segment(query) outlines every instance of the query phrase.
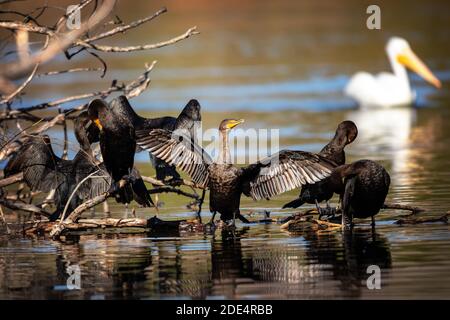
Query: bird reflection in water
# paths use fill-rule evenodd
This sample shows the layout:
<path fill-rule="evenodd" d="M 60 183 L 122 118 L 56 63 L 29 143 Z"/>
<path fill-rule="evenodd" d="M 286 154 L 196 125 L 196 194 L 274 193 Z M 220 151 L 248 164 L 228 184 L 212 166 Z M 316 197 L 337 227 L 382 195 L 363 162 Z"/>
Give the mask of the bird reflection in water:
<path fill-rule="evenodd" d="M 212 286 L 210 294 L 213 296 L 218 296 L 232 298 L 239 294 L 238 290 L 241 285 L 250 284 L 254 283 L 252 271 L 253 271 L 251 258 L 243 258 L 241 238 L 248 232 L 249 228 L 245 227 L 234 231 L 230 231 L 224 229 L 220 231 L 220 236 L 215 235 L 212 240 L 211 255 L 211 264 L 212 268 L 211 272 Z"/>
<path fill-rule="evenodd" d="M 290 250 L 288 246 L 272 251 L 270 255 L 263 253 L 253 257 L 253 267 L 257 280 L 271 283 L 272 294 L 286 298 L 293 297 L 297 298 L 360 297 L 366 293 L 371 294 L 366 286 L 366 281 L 371 274 L 367 274 L 367 267 L 371 265 L 378 265 L 382 271 L 381 280 L 385 279 L 391 266 L 391 255 L 387 239 L 378 234 L 374 233 L 369 229 L 365 230 L 359 229 L 345 234 L 330 232 L 325 233 L 309 232 L 303 234 L 304 242 L 304 255 L 299 255 L 297 250 Z"/>

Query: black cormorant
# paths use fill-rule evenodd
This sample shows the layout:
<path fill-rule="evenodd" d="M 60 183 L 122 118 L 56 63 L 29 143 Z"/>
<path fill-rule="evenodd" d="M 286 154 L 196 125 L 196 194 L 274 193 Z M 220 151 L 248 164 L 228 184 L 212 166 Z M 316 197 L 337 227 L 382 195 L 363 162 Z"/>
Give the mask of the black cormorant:
<path fill-rule="evenodd" d="M 111 191 L 115 196 L 117 201 L 121 203 L 130 203 L 133 197 L 133 194 L 131 186 L 132 180 L 131 174 L 134 162 L 134 155 L 136 147 L 134 127 L 130 119 L 126 116 L 126 112 L 120 103 L 120 99 L 117 98 L 112 100 L 109 105 L 101 99 L 95 99 L 88 104 L 88 114 L 90 118 L 99 129 L 99 139 L 101 152 L 105 168 L 112 178 L 113 182 L 111 186 Z"/>
<path fill-rule="evenodd" d="M 9 176 L 20 172 L 24 173 L 24 180 L 31 190 L 45 192 L 55 191 L 54 199 L 56 211 L 50 216 L 50 220 L 55 220 L 61 215 L 69 199 L 68 212 L 72 211 L 83 202 L 107 191 L 111 183 L 111 178 L 102 163 L 98 163 L 92 154 L 90 143 L 97 141 L 98 137 L 94 127 L 86 130 L 89 119 L 86 112 L 82 112 L 74 121 L 74 131 L 81 148 L 72 160 L 64 160 L 57 156 L 52 149 L 50 139 L 47 135 L 26 137 L 21 147 L 9 160 L 4 170 L 5 176 Z M 135 182 L 132 187 L 134 198 L 141 206 L 152 206 L 152 201 L 138 172 L 133 169 L 132 174 L 135 178 Z M 91 175 L 90 179 L 84 179 Z"/>
<path fill-rule="evenodd" d="M 193 140 L 195 140 L 196 129 L 200 124 L 201 120 L 200 105 L 198 101 L 191 98 L 177 118 L 168 116 L 157 118 L 145 118 L 138 115 L 134 110 L 126 97 L 122 95 L 115 99 L 110 103 L 120 106 L 122 118 L 131 123 L 136 132 L 140 132 L 140 134 L 148 134 L 149 131 L 155 129 L 163 129 L 171 131 L 179 130 L 183 130 L 186 134 L 190 135 Z M 176 180 L 180 179 L 180 175 L 176 172 L 174 165 L 168 165 L 165 161 L 153 157 L 151 153 L 150 154 L 151 161 L 155 168 L 156 172 L 156 179 L 163 181 L 168 177 L 171 177 Z"/>
<path fill-rule="evenodd" d="M 322 210 L 319 205 L 320 202 L 325 201 L 327 202 L 327 208 L 329 208 L 329 204 L 328 202 L 332 197 L 336 188 L 340 185 L 341 181 L 337 176 L 331 174 L 331 176 L 321 181 L 311 185 L 309 184 L 302 186 L 301 192 L 298 198 L 284 205 L 283 208 L 297 208 L 305 203 L 316 204 L 320 216 L 322 214 Z M 338 166 L 345 164 L 345 153 L 344 148 L 356 139 L 358 132 L 356 125 L 351 121 L 346 120 L 340 123 L 337 128 L 335 135 L 331 141 L 318 154 L 332 161 Z"/>
<path fill-rule="evenodd" d="M 242 192 L 256 200 L 273 196 L 299 187 L 307 183 L 313 183 L 321 180 L 328 176 L 335 165 L 319 155 L 301 151 L 293 151 L 285 150 L 263 160 L 245 167 L 237 167 L 232 164 L 229 148 L 228 134 L 231 129 L 243 122 L 244 120 L 226 119 L 221 122 L 219 129 L 221 137 L 221 147 L 219 151 L 218 161 L 214 163 L 207 153 L 197 144 L 182 134 L 160 129 L 151 130 L 149 134 L 138 137 L 137 143 L 141 147 L 151 152 L 155 156 L 169 163 L 177 166 L 188 173 L 194 182 L 210 189 L 210 210 L 214 215 L 219 211 L 222 220 L 226 221 L 237 217 L 244 222 L 248 221 L 240 214 L 239 207 Z"/>
<path fill-rule="evenodd" d="M 353 218 L 365 218 L 372 217 L 372 223 L 374 226 L 374 217 L 379 211 L 383 207 L 385 199 L 388 193 L 390 184 L 390 176 L 383 166 L 371 160 L 361 160 L 339 167 L 334 170 L 333 175 L 338 175 L 343 181 L 343 185 L 341 195 L 342 222 L 343 228 L 351 228 Z"/>

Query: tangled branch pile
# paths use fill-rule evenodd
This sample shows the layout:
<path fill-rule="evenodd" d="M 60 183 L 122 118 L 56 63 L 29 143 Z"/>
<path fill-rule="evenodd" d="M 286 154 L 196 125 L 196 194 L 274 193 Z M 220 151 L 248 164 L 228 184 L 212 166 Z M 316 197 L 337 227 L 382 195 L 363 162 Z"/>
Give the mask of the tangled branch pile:
<path fill-rule="evenodd" d="M 183 33 L 165 41 L 124 47 L 99 44 L 98 40 L 103 40 L 139 27 L 157 18 L 167 12 L 165 7 L 150 15 L 127 24 L 123 23 L 114 12 L 116 0 L 82 0 L 56 19 L 53 24 L 42 24 L 40 19 L 46 11 L 56 9 L 49 5 L 30 8 L 29 12 L 22 12 L 14 8 L 15 0 L 0 1 L 0 27 L 10 33 L 2 40 L 0 51 L 2 61 L 0 67 L 0 160 L 5 160 L 21 146 L 21 139 L 30 135 L 38 135 L 55 126 L 62 126 L 64 133 L 64 147 L 62 158 L 66 158 L 68 153 L 67 122 L 76 118 L 77 114 L 87 108 L 87 100 L 95 97 L 106 98 L 112 94 L 119 93 L 130 99 L 138 96 L 147 89 L 151 81 L 150 74 L 155 65 L 156 61 L 146 64 L 142 73 L 135 80 L 125 83 L 113 78 L 108 88 L 97 88 L 93 91 L 21 107 L 15 107 L 35 79 L 43 77 L 56 77 L 62 74 L 101 71 L 101 78 L 107 76 L 107 64 L 100 54 L 105 52 L 122 53 L 155 49 L 174 44 L 198 33 L 195 27 L 191 27 Z M 24 175 L 20 173 L 0 181 L 0 218 L 4 219 L 1 205 L 13 210 L 27 211 L 39 216 L 49 216 L 44 205 L 35 205 L 31 202 L 36 192 L 25 193 L 18 191 L 11 193 L 7 186 L 22 181 Z M 58 57 L 64 57 L 67 61 L 67 65 L 74 64 L 74 59 L 80 52 L 86 52 L 101 63 L 101 68 L 83 67 L 76 67 L 46 72 L 40 72 L 42 66 Z M 173 192 L 199 200 L 200 198 L 196 193 L 190 194 L 146 176 L 146 181 L 162 188 L 152 192 Z M 70 23 L 81 11 L 84 18 L 76 28 L 70 28 Z M 30 37 L 39 37 L 40 48 L 32 51 Z M 101 199 L 92 199 L 96 203 L 106 200 L 107 194 Z M 74 214 L 68 216 L 74 219 Z M 78 101 L 78 105 L 72 106 Z M 69 104 L 73 107 L 65 107 Z"/>

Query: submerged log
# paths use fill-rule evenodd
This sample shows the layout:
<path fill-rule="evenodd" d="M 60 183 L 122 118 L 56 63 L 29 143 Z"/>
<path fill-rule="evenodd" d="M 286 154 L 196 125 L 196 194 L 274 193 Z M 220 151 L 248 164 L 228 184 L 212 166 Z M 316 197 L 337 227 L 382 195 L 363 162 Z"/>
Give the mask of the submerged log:
<path fill-rule="evenodd" d="M 450 215 L 450 211 L 445 214 L 441 216 L 437 217 L 428 217 L 410 218 L 400 219 L 395 222 L 396 224 L 403 225 L 408 225 L 425 223 L 440 222 L 448 223 L 448 218 Z"/>
<path fill-rule="evenodd" d="M 425 210 L 419 207 L 406 205 L 391 203 L 385 203 L 382 208 L 382 209 L 386 209 L 403 210 L 412 211 L 411 215 L 412 214 L 416 214 L 422 212 L 426 211 Z"/>

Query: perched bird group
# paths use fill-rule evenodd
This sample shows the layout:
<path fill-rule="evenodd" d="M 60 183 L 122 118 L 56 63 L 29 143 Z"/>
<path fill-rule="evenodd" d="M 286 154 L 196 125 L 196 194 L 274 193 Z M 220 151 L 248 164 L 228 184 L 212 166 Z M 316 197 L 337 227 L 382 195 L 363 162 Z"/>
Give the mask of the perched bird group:
<path fill-rule="evenodd" d="M 248 224 L 247 219 L 240 213 L 240 202 L 242 193 L 256 200 L 265 199 L 301 187 L 300 196 L 283 207 L 297 207 L 305 203 L 315 203 L 321 216 L 329 210 L 328 200 L 337 192 L 340 196 L 344 227 L 351 226 L 352 218 L 374 217 L 382 206 L 389 189 L 389 175 L 383 167 L 371 160 L 362 160 L 346 165 L 344 147 L 353 142 L 359 131 L 351 120 L 340 123 L 332 140 L 318 154 L 297 150 L 283 150 L 262 160 L 244 167 L 235 166 L 231 161 L 229 135 L 231 130 L 245 121 L 241 119 L 225 119 L 219 124 L 220 140 L 219 154 L 215 162 L 199 144 L 196 135 L 196 129 L 201 122 L 200 105 L 197 100 L 190 100 L 177 118 L 169 117 L 150 119 L 139 116 L 133 109 L 125 96 L 121 96 L 108 103 L 100 98 L 90 102 L 86 111 L 80 113 L 74 123 L 75 135 L 81 148 L 72 160 L 64 160 L 55 155 L 48 136 L 29 136 L 21 148 L 13 154 L 5 169 L 5 177 L 23 171 L 25 181 L 31 189 L 46 192 L 55 191 L 56 212 L 50 218 L 55 221 L 63 212 L 73 210 L 84 201 L 107 191 L 114 195 L 117 202 L 126 204 L 134 200 L 144 207 L 155 206 L 139 173 L 134 166 L 134 155 L 136 151 L 147 150 L 151 155 L 158 179 L 180 179 L 176 167 L 188 174 L 196 185 L 208 189 L 210 193 L 209 204 L 213 216 L 210 223 L 214 225 L 214 217 L 218 212 L 222 220 L 234 224 L 236 218 Z M 96 158 L 90 145 L 99 141 L 103 163 Z M 327 200 L 327 209 L 322 209 L 318 204 Z"/>
<path fill-rule="evenodd" d="M 0 156 L 11 157 L 4 170 L 5 177 L 21 172 L 25 182 L 31 190 L 52 193 L 56 209 L 49 219 L 56 220 L 65 212 L 73 210 L 85 201 L 106 192 L 114 196 L 118 203 L 127 204 L 134 200 L 143 207 L 156 207 L 139 172 L 134 166 L 134 153 L 147 149 L 158 180 L 167 182 L 181 179 L 177 168 L 187 173 L 196 185 L 210 191 L 209 203 L 212 214 L 211 225 L 218 212 L 223 221 L 234 223 L 236 218 L 244 222 L 249 222 L 240 212 L 240 202 L 242 194 L 255 200 L 266 199 L 294 189 L 301 188 L 300 195 L 282 208 L 296 208 L 306 203 L 315 204 L 320 217 L 333 215 L 337 211 L 330 207 L 329 201 L 335 193 L 339 195 L 343 228 L 351 227 L 353 218 L 373 218 L 382 208 L 389 189 L 390 179 L 388 172 L 379 164 L 370 160 L 360 160 L 346 165 L 345 147 L 358 137 L 358 129 L 354 122 L 348 120 L 340 123 L 333 138 L 318 154 L 296 150 L 283 150 L 262 160 L 244 167 L 235 166 L 231 161 L 229 135 L 232 129 L 243 123 L 244 119 L 225 119 L 219 124 L 220 144 L 218 158 L 214 161 L 199 144 L 198 129 L 202 121 L 199 102 L 193 99 L 189 101 L 177 117 L 143 118 L 136 113 L 125 96 L 120 96 L 108 102 L 97 98 L 88 104 L 86 111 L 81 112 L 74 121 L 74 130 L 80 149 L 72 160 L 60 158 L 54 153 L 48 135 L 27 136 L 8 151 L 2 150 Z M 392 37 L 385 48 L 394 73 L 384 73 L 374 76 L 360 71 L 351 78 L 344 91 L 346 95 L 354 99 L 362 108 L 395 107 L 413 103 L 415 94 L 411 89 L 405 67 L 414 71 L 439 89 L 441 83 L 414 53 L 405 39 Z M 102 159 L 95 158 L 91 145 L 99 141 Z M 326 208 L 319 206 L 322 201 L 326 202 Z"/>

